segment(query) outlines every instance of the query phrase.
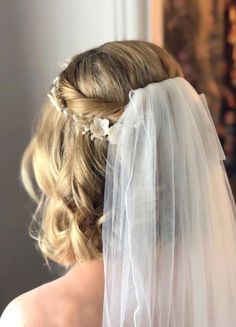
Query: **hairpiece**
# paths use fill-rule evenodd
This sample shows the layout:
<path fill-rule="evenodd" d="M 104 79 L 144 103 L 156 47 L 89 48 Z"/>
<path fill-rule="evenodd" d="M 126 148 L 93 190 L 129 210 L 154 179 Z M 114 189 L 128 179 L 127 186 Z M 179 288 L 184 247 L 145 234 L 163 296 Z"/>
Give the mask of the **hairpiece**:
<path fill-rule="evenodd" d="M 86 124 L 81 122 L 79 117 L 70 110 L 66 104 L 66 102 L 62 97 L 59 85 L 60 81 L 60 77 L 58 75 L 53 81 L 51 91 L 47 94 L 50 100 L 50 101 L 57 110 L 64 115 L 65 118 L 70 117 L 73 119 L 76 124 L 81 124 L 83 128 L 82 135 L 90 134 L 90 139 L 93 140 L 95 139 L 93 138 L 104 139 L 113 143 L 117 143 L 118 132 L 116 124 L 113 124 L 113 126 L 109 127 L 109 120 L 105 118 L 101 118 L 94 115 L 92 122 Z M 79 116 L 83 116 L 80 113 Z"/>
<path fill-rule="evenodd" d="M 58 63 L 60 67 L 60 68 L 65 69 L 67 68 L 71 61 L 71 58 L 69 57 L 65 59 L 64 62 L 60 62 Z"/>

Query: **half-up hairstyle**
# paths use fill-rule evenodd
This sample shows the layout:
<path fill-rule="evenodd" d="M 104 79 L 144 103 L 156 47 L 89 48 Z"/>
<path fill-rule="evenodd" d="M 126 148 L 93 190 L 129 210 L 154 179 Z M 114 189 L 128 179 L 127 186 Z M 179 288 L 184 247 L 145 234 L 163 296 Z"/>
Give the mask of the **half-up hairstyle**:
<path fill-rule="evenodd" d="M 39 247 L 48 263 L 48 258 L 67 267 L 82 261 L 98 258 L 102 258 L 102 236 L 103 210 L 106 158 L 108 142 L 104 139 L 90 139 L 89 135 L 84 135 L 80 124 L 75 125 L 72 117 L 66 117 L 57 110 L 50 101 L 46 101 L 31 140 L 23 155 L 21 165 L 21 179 L 28 193 L 37 203 L 30 229 L 31 236 L 37 240 Z M 87 123 L 95 116 L 108 119 L 112 125 L 118 120 L 128 102 L 128 94 L 130 90 L 143 87 L 152 82 L 158 82 L 165 79 L 183 75 L 181 68 L 171 55 L 156 45 L 145 41 L 115 41 L 106 43 L 98 47 L 74 56 L 67 66 L 59 75 L 60 100 L 67 106 L 72 113 L 80 118 L 81 123 Z"/>

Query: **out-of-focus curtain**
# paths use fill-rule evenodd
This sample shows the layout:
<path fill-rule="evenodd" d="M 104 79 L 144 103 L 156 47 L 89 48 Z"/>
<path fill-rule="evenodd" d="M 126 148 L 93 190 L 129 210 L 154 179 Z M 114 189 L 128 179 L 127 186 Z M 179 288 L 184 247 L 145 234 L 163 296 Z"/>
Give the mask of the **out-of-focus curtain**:
<path fill-rule="evenodd" d="M 216 123 L 219 121 L 220 111 L 221 87 L 223 79 L 222 73 L 223 69 L 223 50 L 224 20 L 224 0 L 193 0 L 189 1 L 183 0 L 167 0 L 165 3 L 165 47 L 181 62 L 186 78 L 195 85 L 199 92 L 205 92 L 210 103 L 210 108 L 214 107 L 213 118 Z"/>
<path fill-rule="evenodd" d="M 228 1 L 224 0 L 165 0 L 164 5 L 164 47 L 171 52 L 182 65 L 186 78 L 193 84 L 199 93 L 205 93 L 217 131 L 226 154 L 225 166 L 230 176 L 236 175 L 236 130 L 235 126 L 236 104 L 236 5 L 235 0 Z"/>
<path fill-rule="evenodd" d="M 224 68 L 224 80 L 222 96 L 222 108 L 220 120 L 220 126 L 223 133 L 224 149 L 227 155 L 228 169 L 231 175 L 236 175 L 236 108 L 236 4 L 235 0 L 228 2 L 225 11 L 225 19 L 224 50 L 225 57 Z"/>

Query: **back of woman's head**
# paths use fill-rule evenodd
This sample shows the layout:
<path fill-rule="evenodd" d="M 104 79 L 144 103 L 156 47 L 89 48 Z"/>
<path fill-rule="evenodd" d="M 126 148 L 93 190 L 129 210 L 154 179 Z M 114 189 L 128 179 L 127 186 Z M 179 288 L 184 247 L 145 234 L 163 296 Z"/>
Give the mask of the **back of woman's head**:
<path fill-rule="evenodd" d="M 31 235 L 37 239 L 39 247 L 45 257 L 66 266 L 70 266 L 76 262 L 102 257 L 102 241 L 103 203 L 105 180 L 106 157 L 108 143 L 106 139 L 95 138 L 91 140 L 89 134 L 83 134 L 83 122 L 87 124 L 93 116 L 109 119 L 111 126 L 118 120 L 129 100 L 128 96 L 129 90 L 144 87 L 148 84 L 183 75 L 180 67 L 170 54 L 156 45 L 145 41 L 116 41 L 106 43 L 98 47 L 74 56 L 68 65 L 59 75 L 59 83 L 60 99 L 80 120 L 80 124 L 75 124 L 71 116 L 66 117 L 55 109 L 50 101 L 45 104 L 34 134 L 22 157 L 21 173 L 23 184 L 28 192 L 38 203 L 30 229 Z"/>

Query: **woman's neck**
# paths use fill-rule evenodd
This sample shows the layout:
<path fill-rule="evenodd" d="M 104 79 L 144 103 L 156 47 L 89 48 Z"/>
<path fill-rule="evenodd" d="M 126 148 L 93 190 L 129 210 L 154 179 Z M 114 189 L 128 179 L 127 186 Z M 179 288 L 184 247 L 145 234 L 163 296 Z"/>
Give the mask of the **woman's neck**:
<path fill-rule="evenodd" d="M 63 277 L 65 285 L 66 283 L 66 288 L 76 297 L 83 298 L 84 303 L 90 303 L 99 304 L 103 303 L 104 287 L 104 268 L 102 259 L 96 259 L 81 263 L 76 263 Z"/>

